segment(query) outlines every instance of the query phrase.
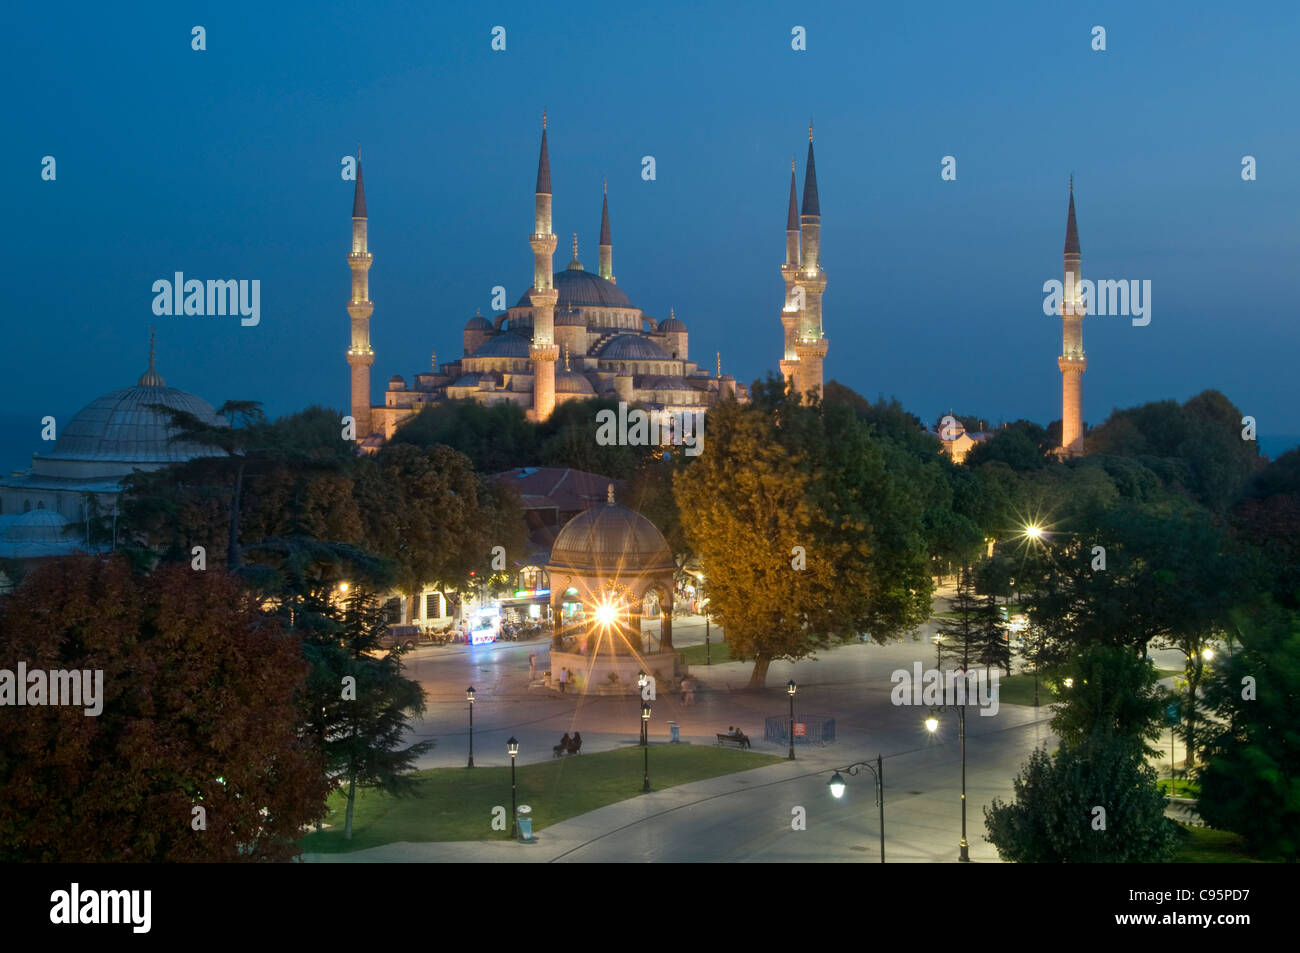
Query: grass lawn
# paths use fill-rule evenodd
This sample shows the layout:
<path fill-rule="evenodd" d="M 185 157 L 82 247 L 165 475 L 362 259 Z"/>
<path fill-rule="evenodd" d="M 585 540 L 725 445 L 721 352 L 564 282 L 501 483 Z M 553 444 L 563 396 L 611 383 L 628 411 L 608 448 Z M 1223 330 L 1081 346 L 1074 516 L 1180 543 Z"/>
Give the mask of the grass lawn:
<path fill-rule="evenodd" d="M 1187 780 L 1183 778 L 1177 778 L 1173 797 L 1195 798 L 1199 797 L 1199 786 L 1196 782 Z M 1170 797 L 1170 779 L 1163 778 L 1158 781 L 1161 792 Z"/>
<path fill-rule="evenodd" d="M 686 664 L 694 666 L 704 666 L 706 659 L 706 646 L 702 644 L 694 644 L 678 650 L 685 658 Z M 717 664 L 732 661 L 728 642 L 712 642 L 709 651 L 709 656 L 712 664 Z"/>
<path fill-rule="evenodd" d="M 499 805 L 510 811 L 510 767 L 443 768 L 416 772 L 419 796 L 396 798 L 370 790 L 357 791 L 352 841 L 342 839 L 346 798 L 338 791 L 329 798 L 331 828 L 309 834 L 300 841 L 304 852 L 341 853 L 401 841 L 419 842 L 506 839 L 509 832 L 491 830 L 492 809 Z M 517 767 L 518 803 L 531 805 L 534 832 L 560 821 L 640 794 L 643 774 L 643 751 L 638 746 Z M 781 762 L 781 757 L 703 745 L 652 745 L 649 754 L 652 791 Z"/>
<path fill-rule="evenodd" d="M 1201 827 L 1191 827 L 1180 825 L 1181 844 L 1172 861 L 1176 863 L 1259 863 L 1266 862 L 1247 853 L 1238 834 Z"/>
<path fill-rule="evenodd" d="M 998 694 L 1000 703 L 1034 706 L 1034 693 L 1035 675 L 1031 672 L 999 677 Z M 1039 705 L 1043 708 L 1058 701 L 1047 678 L 1041 677 L 1039 681 Z"/>

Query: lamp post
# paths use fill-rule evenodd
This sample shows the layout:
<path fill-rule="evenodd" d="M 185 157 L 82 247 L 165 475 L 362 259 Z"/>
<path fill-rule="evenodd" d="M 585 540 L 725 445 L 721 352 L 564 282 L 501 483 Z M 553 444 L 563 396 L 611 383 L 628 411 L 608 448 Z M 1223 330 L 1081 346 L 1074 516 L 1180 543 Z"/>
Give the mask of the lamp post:
<path fill-rule="evenodd" d="M 966 749 L 965 716 L 966 704 L 957 705 L 959 721 L 959 732 L 961 748 L 961 802 L 962 830 L 959 855 L 959 862 L 969 862 L 968 842 L 966 835 Z M 925 721 L 926 729 L 933 734 L 938 729 L 939 721 L 933 712 Z M 940 706 L 936 711 L 944 710 L 949 706 Z M 965 669 L 960 670 L 963 679 L 965 676 Z"/>
<path fill-rule="evenodd" d="M 507 747 L 511 760 L 511 815 L 512 821 L 510 837 L 517 840 L 518 835 L 516 806 L 516 786 L 515 763 L 519 747 L 518 741 L 512 735 L 507 742 Z"/>
<path fill-rule="evenodd" d="M 936 668 L 940 670 L 942 669 L 942 649 L 945 636 L 941 634 L 938 634 L 932 637 L 932 641 L 936 645 L 937 651 L 937 657 Z"/>
<path fill-rule="evenodd" d="M 466 695 L 469 706 L 469 739 L 468 768 L 475 768 L 473 753 L 473 716 L 475 696 L 475 690 L 472 685 L 466 689 Z"/>
<path fill-rule="evenodd" d="M 644 701 L 645 697 L 645 689 L 648 681 L 646 673 L 642 672 L 638 675 L 637 683 L 641 691 L 641 696 Z M 643 717 L 640 728 L 640 744 L 645 747 L 648 743 L 646 722 Z"/>
<path fill-rule="evenodd" d="M 879 811 L 880 851 L 881 864 L 885 863 L 884 807 L 883 784 L 883 766 L 882 757 L 878 755 L 874 766 L 869 762 L 857 762 L 841 770 L 852 776 L 857 775 L 862 768 L 866 768 L 872 772 L 875 781 L 876 801 Z M 828 786 L 833 797 L 839 799 L 843 796 L 846 786 L 840 771 L 836 770 L 829 782 Z"/>
<path fill-rule="evenodd" d="M 641 707 L 642 729 L 642 734 L 647 740 L 643 747 L 644 766 L 643 783 L 642 793 L 650 793 L 650 784 L 648 774 L 648 723 L 651 713 L 651 707 L 648 702 L 643 702 Z"/>
<path fill-rule="evenodd" d="M 789 728 L 789 747 L 788 760 L 795 760 L 794 737 L 794 698 L 797 687 L 792 678 L 787 685 L 787 692 L 789 696 L 790 707 Z"/>

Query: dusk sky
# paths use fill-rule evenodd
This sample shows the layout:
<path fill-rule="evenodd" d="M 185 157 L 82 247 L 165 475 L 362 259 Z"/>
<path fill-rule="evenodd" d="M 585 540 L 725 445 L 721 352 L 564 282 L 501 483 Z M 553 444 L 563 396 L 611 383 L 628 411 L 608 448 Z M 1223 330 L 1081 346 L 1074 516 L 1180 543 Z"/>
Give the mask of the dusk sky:
<path fill-rule="evenodd" d="M 369 221 L 374 403 L 388 379 L 460 357 L 463 324 L 503 284 L 512 305 L 531 283 L 533 192 L 543 109 L 548 112 L 558 271 L 578 231 L 584 265 L 595 270 L 602 178 L 608 177 L 615 274 L 634 304 L 658 319 L 673 309 L 690 328 L 690 358 L 749 382 L 778 367 L 785 220 L 791 156 L 802 185 L 809 118 L 814 117 L 825 271 L 826 374 L 871 398 L 893 395 L 929 422 L 949 410 L 1047 423 L 1060 417 L 1060 319 L 1043 315 L 1043 282 L 1061 276 L 1069 175 L 1073 172 L 1084 277 L 1150 280 L 1151 324 L 1094 315 L 1085 321 L 1084 419 L 1095 427 L 1115 408 L 1219 388 L 1269 435 L 1300 434 L 1294 415 L 1300 192 L 1298 4 L 966 3 L 700 5 L 659 1 L 647 4 L 130 4 L 66 11 L 19 4 L 7 14 L 4 267 L 5 272 L 4 468 L 28 463 L 46 413 L 62 422 L 101 393 L 133 385 L 146 366 L 149 326 L 157 325 L 159 368 L 168 383 L 210 400 L 256 399 L 276 416 L 314 404 L 346 406 L 351 182 L 340 179 L 340 160 L 362 142 Z M 261 280 L 261 324 L 242 328 L 238 317 L 154 317 L 152 283 L 179 271 L 192 278 Z M 957 181 L 940 180 L 943 156 L 957 158 Z M 1258 180 L 1242 181 L 1242 156 L 1255 156 Z M 491 51 L 492 27 L 505 26 L 507 51 Z M 807 28 L 807 51 L 791 50 L 793 26 Z M 192 26 L 205 27 L 207 51 L 191 50 Z M 44 155 L 56 157 L 57 180 L 41 180 Z M 1106 51 L 1091 50 L 1093 26 L 1106 28 Z M 656 157 L 657 180 L 640 177 L 645 155 Z"/>

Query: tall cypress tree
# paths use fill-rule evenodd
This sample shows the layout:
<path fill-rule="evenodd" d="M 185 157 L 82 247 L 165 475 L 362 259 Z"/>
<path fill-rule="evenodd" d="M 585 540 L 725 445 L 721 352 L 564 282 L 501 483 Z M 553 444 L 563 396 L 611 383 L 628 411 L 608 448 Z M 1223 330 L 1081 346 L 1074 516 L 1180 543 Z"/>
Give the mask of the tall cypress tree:
<path fill-rule="evenodd" d="M 977 607 L 977 615 L 975 628 L 976 658 L 980 665 L 1002 668 L 1010 676 L 1010 646 L 1006 636 L 1006 626 L 1001 617 L 1001 608 L 997 604 L 995 594 L 988 592 Z"/>
<path fill-rule="evenodd" d="M 937 620 L 936 625 L 942 635 L 950 657 L 955 660 L 960 659 L 962 670 L 969 670 L 972 661 L 979 659 L 980 646 L 978 625 L 980 612 L 980 605 L 975 593 L 970 567 L 966 566 L 961 570 L 956 594 L 951 603 L 955 618 L 942 618 Z"/>

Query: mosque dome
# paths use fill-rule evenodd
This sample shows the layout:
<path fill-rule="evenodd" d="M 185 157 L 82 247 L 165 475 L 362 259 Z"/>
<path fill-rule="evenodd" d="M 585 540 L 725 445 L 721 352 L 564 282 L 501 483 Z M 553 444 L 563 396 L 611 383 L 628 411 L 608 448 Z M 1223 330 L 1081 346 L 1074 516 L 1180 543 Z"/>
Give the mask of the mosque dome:
<path fill-rule="evenodd" d="M 499 358 L 530 358 L 530 342 L 524 336 L 511 332 L 507 332 L 491 338 L 480 347 L 471 357 L 476 358 L 494 357 Z"/>
<path fill-rule="evenodd" d="M 674 316 L 670 316 L 659 323 L 657 330 L 662 333 L 671 332 L 679 332 L 683 333 L 687 332 L 687 327 L 684 322 Z"/>
<path fill-rule="evenodd" d="M 603 359 L 612 360 L 670 360 L 669 356 L 655 343 L 649 339 L 632 333 L 615 335 L 604 347 L 599 356 Z"/>
<path fill-rule="evenodd" d="M 613 500 L 613 490 L 611 485 L 609 502 L 594 506 L 570 520 L 557 535 L 547 567 L 549 572 L 568 571 L 581 574 L 612 576 L 674 571 L 677 566 L 662 534 L 648 519 L 632 510 L 618 505 Z"/>
<path fill-rule="evenodd" d="M 481 314 L 477 314 L 470 318 L 467 322 L 464 329 L 466 331 L 492 331 L 493 327 L 492 323 L 487 319 L 481 316 Z"/>
<path fill-rule="evenodd" d="M 649 379 L 642 384 L 643 389 L 655 391 L 688 391 L 693 390 L 689 382 L 679 376 L 657 376 Z"/>
<path fill-rule="evenodd" d="M 591 272 L 573 269 L 555 273 L 553 281 L 559 296 L 555 311 L 572 306 L 608 307 L 633 309 L 633 305 L 628 297 L 616 284 Z M 516 307 L 532 307 L 529 293 L 525 292 Z"/>
<path fill-rule="evenodd" d="M 46 509 L 36 509 L 15 517 L 4 531 L 3 539 L 8 542 L 30 542 L 53 543 L 62 541 L 69 523 L 67 519 L 59 513 Z"/>
<path fill-rule="evenodd" d="M 115 391 L 100 397 L 84 407 L 63 426 L 51 451 L 34 457 L 32 473 L 36 476 L 79 478 L 127 475 L 135 468 L 152 469 L 198 457 L 220 455 L 220 450 L 191 443 L 174 443 L 169 439 L 177 431 L 168 414 L 152 405 L 187 412 L 205 423 L 216 426 L 229 426 L 204 399 L 168 386 L 155 368 L 152 352 L 149 367 L 136 386 Z"/>
<path fill-rule="evenodd" d="M 555 393 L 560 394 L 580 394 L 590 396 L 595 396 L 595 392 L 590 382 L 584 374 L 574 371 L 561 371 L 555 374 Z"/>

